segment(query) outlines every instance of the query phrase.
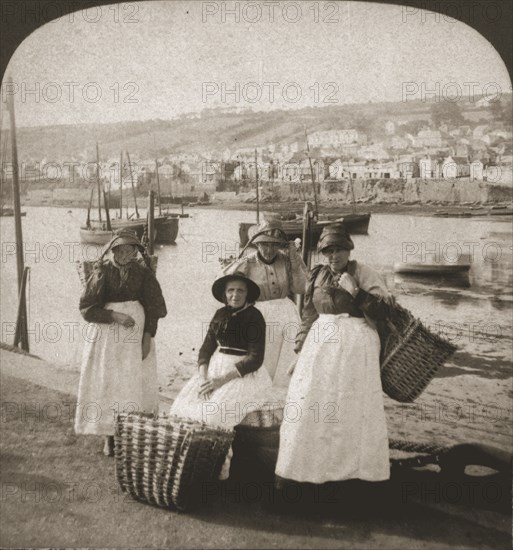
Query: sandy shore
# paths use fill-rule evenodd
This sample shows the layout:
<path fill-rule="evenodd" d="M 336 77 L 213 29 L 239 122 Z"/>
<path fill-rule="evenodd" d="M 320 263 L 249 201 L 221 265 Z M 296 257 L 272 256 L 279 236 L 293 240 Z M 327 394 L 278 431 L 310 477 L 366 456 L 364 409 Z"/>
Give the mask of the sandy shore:
<path fill-rule="evenodd" d="M 267 494 L 273 483 L 254 477 L 244 480 L 238 477 L 222 487 L 210 488 L 199 511 L 191 514 L 180 514 L 133 501 L 120 491 L 115 478 L 114 461 L 102 455 L 99 438 L 77 437 L 73 430 L 73 414 L 74 396 L 5 374 L 3 366 L 5 361 L 19 363 L 19 358 L 2 350 L 1 398 L 2 402 L 2 497 L 0 505 L 3 520 L 0 541 L 1 547 L 157 547 L 180 548 L 328 548 L 461 549 L 466 548 L 509 549 L 511 522 L 509 500 L 492 506 L 481 500 L 472 507 L 446 502 L 428 503 L 411 494 L 411 487 L 421 487 L 434 481 L 428 474 L 364 490 L 366 496 L 349 488 L 344 491 L 321 493 L 314 506 L 294 500 L 282 507 L 269 506 Z M 404 483 L 408 483 L 408 498 L 404 497 Z"/>

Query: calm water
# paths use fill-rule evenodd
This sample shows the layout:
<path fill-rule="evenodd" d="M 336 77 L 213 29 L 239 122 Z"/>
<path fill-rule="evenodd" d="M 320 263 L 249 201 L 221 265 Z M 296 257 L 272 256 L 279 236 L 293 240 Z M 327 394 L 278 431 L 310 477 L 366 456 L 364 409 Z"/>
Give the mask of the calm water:
<path fill-rule="evenodd" d="M 433 328 L 444 332 L 461 348 L 443 372 L 448 376 L 479 371 L 483 376 L 511 377 L 513 260 L 511 220 L 439 218 L 417 216 L 372 214 L 368 236 L 355 236 L 354 257 L 380 270 L 400 302 Z M 81 290 L 74 261 L 98 257 L 97 247 L 80 245 L 79 227 L 86 217 L 83 209 L 41 208 L 26 207 L 27 215 L 23 220 L 23 235 L 25 243 L 25 262 L 30 268 L 28 308 L 31 352 L 62 365 L 78 368 L 83 338 L 82 331 L 86 325 L 78 311 L 78 300 Z M 191 218 L 180 220 L 180 230 L 176 245 L 158 247 L 158 275 L 168 306 L 168 317 L 160 322 L 156 340 L 160 375 L 162 379 L 173 372 L 175 366 L 191 363 L 202 340 L 203 332 L 218 304 L 211 295 L 210 288 L 219 266 L 218 258 L 236 253 L 239 221 L 255 221 L 255 213 L 211 210 L 191 210 Z M 461 254 L 472 252 L 472 265 L 469 280 L 417 279 L 394 275 L 392 265 L 416 251 L 425 257 L 429 250 L 453 262 Z M 13 251 L 14 233 L 14 218 L 1 218 L 2 260 L 0 270 L 2 341 L 12 343 L 17 304 L 16 259 Z"/>

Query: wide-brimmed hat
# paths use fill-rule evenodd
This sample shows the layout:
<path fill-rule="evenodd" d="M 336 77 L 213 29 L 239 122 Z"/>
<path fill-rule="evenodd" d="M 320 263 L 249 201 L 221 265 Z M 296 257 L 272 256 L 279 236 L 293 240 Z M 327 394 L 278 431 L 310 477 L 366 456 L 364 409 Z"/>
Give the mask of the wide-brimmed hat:
<path fill-rule="evenodd" d="M 113 249 L 118 246 L 125 245 L 132 245 L 136 247 L 143 252 L 144 248 L 137 236 L 135 232 L 129 229 L 120 229 L 115 231 L 111 240 L 105 247 L 105 252 Z"/>
<path fill-rule="evenodd" d="M 226 275 L 215 280 L 212 287 L 212 295 L 220 302 L 225 303 L 225 289 L 228 282 L 235 280 L 243 281 L 247 285 L 248 293 L 246 300 L 248 303 L 252 303 L 256 301 L 260 294 L 260 290 L 257 284 L 246 276 L 246 275 L 240 272 L 235 272 L 232 274 Z"/>
<path fill-rule="evenodd" d="M 248 231 L 248 237 L 253 244 L 262 243 L 268 243 L 287 244 L 287 238 L 280 221 L 275 219 L 266 219 L 259 224 L 250 227 Z"/>
<path fill-rule="evenodd" d="M 354 249 L 354 244 L 347 230 L 346 225 L 341 221 L 325 226 L 320 236 L 318 243 L 318 251 L 321 252 L 330 246 L 337 246 L 348 251 Z"/>

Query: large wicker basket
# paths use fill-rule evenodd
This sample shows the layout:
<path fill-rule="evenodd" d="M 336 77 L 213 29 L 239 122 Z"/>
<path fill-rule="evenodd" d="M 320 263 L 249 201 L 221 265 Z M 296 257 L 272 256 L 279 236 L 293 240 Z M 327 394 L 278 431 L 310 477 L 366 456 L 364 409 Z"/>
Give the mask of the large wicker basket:
<path fill-rule="evenodd" d="M 393 314 L 380 331 L 380 335 L 382 343 L 381 368 L 381 379 L 384 392 L 393 399 L 400 402 L 412 402 L 423 392 L 438 370 L 457 349 L 453 344 L 430 331 L 406 309 L 396 304 L 393 308 Z"/>
<path fill-rule="evenodd" d="M 116 420 L 115 447 L 116 473 L 121 489 L 135 499 L 158 505 L 162 507 L 185 511 L 196 507 L 200 504 L 206 483 L 217 480 L 234 436 L 233 431 L 215 428 L 190 420 L 172 416 L 162 415 L 158 417 L 147 413 L 125 413 L 119 415 Z"/>

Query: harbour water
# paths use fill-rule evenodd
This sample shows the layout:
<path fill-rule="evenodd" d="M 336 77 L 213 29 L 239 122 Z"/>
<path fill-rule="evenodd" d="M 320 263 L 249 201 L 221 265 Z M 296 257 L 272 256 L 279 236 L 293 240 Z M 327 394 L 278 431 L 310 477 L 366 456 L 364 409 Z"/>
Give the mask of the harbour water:
<path fill-rule="evenodd" d="M 435 331 L 446 334 L 460 349 L 439 375 L 444 376 L 478 373 L 485 377 L 504 378 L 511 376 L 513 263 L 511 221 L 506 219 L 436 218 L 416 215 L 372 214 L 368 236 L 354 236 L 355 248 L 352 257 L 376 268 L 385 276 L 388 285 L 399 301 Z M 160 322 L 156 340 L 159 376 L 163 382 L 179 370 L 190 371 L 208 323 L 219 304 L 212 297 L 210 289 L 219 267 L 219 259 L 238 254 L 238 223 L 255 221 L 255 212 L 195 209 L 190 218 L 180 220 L 180 229 L 176 244 L 156 247 L 159 258 L 157 274 L 168 306 L 168 316 Z M 81 287 L 76 268 L 76 261 L 97 259 L 101 249 L 92 245 L 80 245 L 79 228 L 85 217 L 84 209 L 41 208 L 26 207 L 27 215 L 23 220 L 24 256 L 26 265 L 30 267 L 28 294 L 29 340 L 31 352 L 58 364 L 78 369 L 87 324 L 79 315 L 78 304 Z M 13 218 L 1 218 L 2 261 L 0 267 L 0 283 L 2 342 L 12 343 L 17 309 L 16 263 Z M 451 262 L 470 254 L 472 264 L 468 279 L 415 278 L 394 274 L 392 264 L 413 258 L 414 253 L 426 262 L 430 255 Z"/>

